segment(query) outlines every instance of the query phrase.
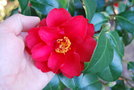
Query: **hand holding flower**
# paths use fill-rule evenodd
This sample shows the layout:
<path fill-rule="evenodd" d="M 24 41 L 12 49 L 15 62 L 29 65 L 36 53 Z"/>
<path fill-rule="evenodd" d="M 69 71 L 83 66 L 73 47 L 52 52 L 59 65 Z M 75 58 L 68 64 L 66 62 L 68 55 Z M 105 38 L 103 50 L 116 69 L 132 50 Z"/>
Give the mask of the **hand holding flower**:
<path fill-rule="evenodd" d="M 54 75 L 52 72 L 44 73 L 43 73 L 34 66 L 31 57 L 25 52 L 24 35 L 22 37 L 22 32 L 29 30 L 29 29 L 34 27 L 40 22 L 39 18 L 35 17 L 28 16 L 24 16 L 19 14 L 12 16 L 0 24 L 0 90 L 2 89 L 3 90 L 41 90 L 51 79 Z"/>

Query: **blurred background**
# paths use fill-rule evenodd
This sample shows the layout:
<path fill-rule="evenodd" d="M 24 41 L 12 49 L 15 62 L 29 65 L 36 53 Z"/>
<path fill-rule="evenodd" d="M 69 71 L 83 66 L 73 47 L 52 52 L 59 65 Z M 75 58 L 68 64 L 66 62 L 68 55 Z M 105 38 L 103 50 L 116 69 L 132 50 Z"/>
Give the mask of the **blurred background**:
<path fill-rule="evenodd" d="M 11 11 L 15 9 L 19 6 L 18 0 L 0 0 L 0 23 L 2 21 L 11 14 Z"/>

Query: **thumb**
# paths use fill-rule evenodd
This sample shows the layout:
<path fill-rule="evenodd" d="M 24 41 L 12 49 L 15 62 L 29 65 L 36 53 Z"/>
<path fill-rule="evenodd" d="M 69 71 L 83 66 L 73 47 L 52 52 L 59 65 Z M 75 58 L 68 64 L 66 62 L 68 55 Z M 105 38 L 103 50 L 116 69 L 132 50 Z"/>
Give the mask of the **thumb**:
<path fill-rule="evenodd" d="M 6 32 L 13 33 L 17 35 L 21 33 L 19 32 L 26 31 L 31 28 L 36 26 L 40 21 L 41 20 L 37 17 L 33 16 L 25 16 L 20 14 L 16 14 L 10 17 L 0 24 L 1 29 L 0 32 Z"/>

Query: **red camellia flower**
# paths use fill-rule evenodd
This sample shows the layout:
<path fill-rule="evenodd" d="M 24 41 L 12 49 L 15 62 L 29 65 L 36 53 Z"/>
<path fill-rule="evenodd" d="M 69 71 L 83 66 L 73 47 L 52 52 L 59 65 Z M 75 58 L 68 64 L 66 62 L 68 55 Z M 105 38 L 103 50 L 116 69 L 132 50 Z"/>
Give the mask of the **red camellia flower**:
<path fill-rule="evenodd" d="M 51 71 L 55 73 L 61 73 L 66 76 L 66 77 L 71 78 L 75 76 L 79 76 L 84 68 L 84 62 L 86 62 L 90 61 L 90 59 L 94 50 L 96 45 L 96 41 L 93 38 L 94 32 L 94 28 L 93 24 L 88 23 L 88 19 L 87 19 L 82 16 L 76 16 L 72 17 L 66 10 L 62 8 L 58 9 L 54 8 L 56 9 L 51 10 L 48 15 L 47 18 L 43 19 L 39 24 L 39 26 L 30 30 L 29 29 L 28 35 L 26 38 L 26 44 L 31 53 L 33 59 L 36 67 L 40 69 L 42 72 L 46 72 Z"/>

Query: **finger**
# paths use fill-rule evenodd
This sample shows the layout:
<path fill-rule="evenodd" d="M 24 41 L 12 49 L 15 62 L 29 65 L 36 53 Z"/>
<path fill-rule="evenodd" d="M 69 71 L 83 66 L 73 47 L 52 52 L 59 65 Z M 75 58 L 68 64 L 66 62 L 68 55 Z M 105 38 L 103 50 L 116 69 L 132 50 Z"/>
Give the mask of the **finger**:
<path fill-rule="evenodd" d="M 20 33 L 18 37 L 24 41 L 25 41 L 25 39 L 28 34 L 27 32 L 24 32 Z"/>
<path fill-rule="evenodd" d="M 0 32 L 4 32 L 15 33 L 16 35 L 20 33 L 22 30 L 25 31 L 26 31 L 31 28 L 36 26 L 40 21 L 41 20 L 37 17 L 33 16 L 25 16 L 20 14 L 16 14 L 10 17 L 0 24 L 1 29 Z"/>

